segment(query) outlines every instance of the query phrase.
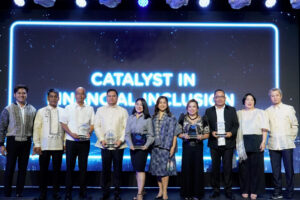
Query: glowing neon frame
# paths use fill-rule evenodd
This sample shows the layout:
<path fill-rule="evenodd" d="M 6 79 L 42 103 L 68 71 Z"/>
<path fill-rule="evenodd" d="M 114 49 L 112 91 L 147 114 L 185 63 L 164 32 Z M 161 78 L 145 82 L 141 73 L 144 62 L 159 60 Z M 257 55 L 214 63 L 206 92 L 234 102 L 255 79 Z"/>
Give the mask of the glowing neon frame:
<path fill-rule="evenodd" d="M 275 83 L 274 87 L 279 88 L 280 83 L 279 76 L 280 71 L 279 64 L 279 31 L 276 25 L 269 23 L 207 23 L 179 22 L 85 22 L 51 21 L 17 21 L 12 24 L 10 28 L 9 49 L 9 54 L 8 87 L 8 106 L 12 101 L 12 93 L 13 85 L 12 87 L 13 79 L 13 68 L 14 44 L 14 32 L 16 27 L 21 25 L 36 26 L 80 26 L 78 27 L 84 26 L 84 27 L 88 26 L 97 27 L 97 26 L 104 27 L 178 27 L 197 28 L 201 27 L 210 28 L 271 28 L 274 32 L 274 47 L 275 71 Z M 102 156 L 93 155 L 89 155 L 89 159 L 100 159 Z M 204 160 L 211 160 L 210 156 L 204 156 Z M 36 156 L 32 156 L 31 154 L 30 158 L 34 160 L 38 157 Z M 124 156 L 124 159 L 130 159 L 130 156 Z M 181 156 L 176 156 L 177 159 L 181 159 Z M 269 160 L 269 158 L 264 158 L 265 160 Z"/>

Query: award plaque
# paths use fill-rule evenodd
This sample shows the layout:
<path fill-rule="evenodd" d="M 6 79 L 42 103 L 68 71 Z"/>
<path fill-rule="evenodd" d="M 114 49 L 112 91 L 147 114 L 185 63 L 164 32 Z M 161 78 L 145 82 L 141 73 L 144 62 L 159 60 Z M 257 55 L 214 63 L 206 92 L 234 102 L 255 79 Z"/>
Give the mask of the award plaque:
<path fill-rule="evenodd" d="M 190 125 L 188 132 L 188 137 L 189 135 L 190 139 L 197 139 L 197 133 L 196 126 L 194 125 Z"/>
<path fill-rule="evenodd" d="M 217 122 L 217 136 L 219 136 L 218 141 L 218 146 L 225 146 L 226 144 L 225 136 L 226 136 L 225 126 L 225 122 Z"/>
<path fill-rule="evenodd" d="M 90 139 L 88 136 L 90 129 L 90 125 L 86 124 L 81 125 L 78 129 L 79 133 L 78 131 L 79 141 L 85 141 Z"/>
<path fill-rule="evenodd" d="M 115 136 L 114 132 L 112 130 L 108 130 L 105 135 L 105 138 L 106 142 L 107 142 L 105 147 L 108 148 L 115 148 L 116 137 Z"/>
<path fill-rule="evenodd" d="M 131 133 L 131 135 L 132 143 L 135 149 L 142 149 L 144 145 L 145 145 L 147 140 L 146 135 L 147 134 L 135 133 Z"/>

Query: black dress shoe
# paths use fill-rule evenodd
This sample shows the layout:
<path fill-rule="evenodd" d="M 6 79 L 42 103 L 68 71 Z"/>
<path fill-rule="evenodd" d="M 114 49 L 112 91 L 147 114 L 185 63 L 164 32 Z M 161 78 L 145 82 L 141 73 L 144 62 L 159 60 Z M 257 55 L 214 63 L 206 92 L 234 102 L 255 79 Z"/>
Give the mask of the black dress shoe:
<path fill-rule="evenodd" d="M 72 194 L 71 193 L 67 193 L 65 196 L 65 200 L 72 200 Z"/>
<path fill-rule="evenodd" d="M 208 197 L 213 198 L 218 198 L 216 197 L 220 196 L 220 192 L 216 191 L 212 191 L 214 192 Z"/>
<path fill-rule="evenodd" d="M 114 196 L 114 200 L 121 200 L 121 198 L 119 194 L 115 194 Z"/>
<path fill-rule="evenodd" d="M 39 196 L 38 200 L 46 200 L 47 198 L 47 193 L 45 192 L 41 192 L 40 196 Z"/>
<path fill-rule="evenodd" d="M 23 194 L 21 193 L 17 193 L 16 196 L 18 198 L 23 197 Z"/>
<path fill-rule="evenodd" d="M 53 194 L 52 196 L 54 200 L 61 200 L 61 197 L 58 192 L 54 193 Z"/>
<path fill-rule="evenodd" d="M 234 195 L 230 192 L 226 193 L 225 194 L 226 198 L 231 200 L 235 200 L 235 199 Z"/>

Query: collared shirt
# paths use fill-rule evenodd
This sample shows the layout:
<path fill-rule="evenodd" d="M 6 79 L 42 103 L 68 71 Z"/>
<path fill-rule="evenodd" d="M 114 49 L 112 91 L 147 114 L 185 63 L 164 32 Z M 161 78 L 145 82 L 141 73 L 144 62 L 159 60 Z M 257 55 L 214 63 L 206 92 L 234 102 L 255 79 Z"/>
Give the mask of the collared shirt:
<path fill-rule="evenodd" d="M 21 105 L 19 102 L 16 102 L 21 111 L 22 121 L 24 125 L 25 121 L 25 108 L 26 104 L 22 106 Z"/>
<path fill-rule="evenodd" d="M 36 147 L 41 147 L 42 150 L 63 150 L 65 134 L 59 122 L 59 117 L 62 112 L 63 114 L 63 109 L 59 107 L 53 108 L 55 107 L 47 106 L 38 110 L 34 123 L 33 140 L 35 148 Z"/>
<path fill-rule="evenodd" d="M 59 121 L 62 123 L 67 124 L 70 131 L 79 135 L 80 134 L 81 136 L 82 132 L 81 130 L 87 129 L 92 125 L 94 124 L 94 110 L 91 106 L 84 104 L 81 106 L 76 103 L 75 104 L 69 105 L 65 108 L 65 110 L 64 114 L 60 117 Z M 73 139 L 69 134 L 66 134 L 66 139 L 69 140 L 74 141 L 74 137 Z"/>
<path fill-rule="evenodd" d="M 136 114 L 132 115 L 130 115 L 127 121 L 126 129 L 125 131 L 126 135 L 125 136 L 128 146 L 132 146 L 133 145 L 132 142 L 131 134 L 134 133 L 146 134 L 147 140 L 145 146 L 148 147 L 152 144 L 154 140 L 154 136 L 152 120 L 151 117 L 144 119 L 144 115 L 143 114 L 139 116 L 139 118 L 136 117 Z"/>
<path fill-rule="evenodd" d="M 225 105 L 221 108 L 217 108 L 219 107 L 215 106 L 216 110 L 217 120 L 218 123 L 221 122 L 225 123 L 224 117 L 224 113 Z"/>
<path fill-rule="evenodd" d="M 270 127 L 270 131 L 268 143 L 268 148 L 271 150 L 281 150 L 295 148 L 295 144 L 294 142 L 297 136 L 298 128 L 298 122 L 295 113 L 296 113 L 293 107 L 292 106 L 281 103 L 278 105 L 273 105 L 266 109 L 266 112 L 268 116 L 269 120 Z"/>
<path fill-rule="evenodd" d="M 125 138 L 125 131 L 128 114 L 127 110 L 117 105 L 113 106 L 106 105 L 99 108 L 97 110 L 95 117 L 95 121 L 94 126 L 96 135 L 98 139 L 98 140 L 95 146 L 102 148 L 104 148 L 100 142 L 101 141 L 105 140 L 105 135 L 109 132 L 113 133 L 115 135 L 116 139 L 117 140 L 121 140 L 119 141 L 124 142 Z M 121 149 L 126 147 L 126 143 L 124 143 L 118 148 L 122 148 Z"/>
<path fill-rule="evenodd" d="M 265 111 L 260 109 L 254 108 L 256 109 L 250 110 L 241 110 L 237 111 L 237 113 L 240 125 L 239 129 L 243 135 L 262 135 L 262 129 L 268 130 L 270 129 L 269 127 L 268 118 Z"/>

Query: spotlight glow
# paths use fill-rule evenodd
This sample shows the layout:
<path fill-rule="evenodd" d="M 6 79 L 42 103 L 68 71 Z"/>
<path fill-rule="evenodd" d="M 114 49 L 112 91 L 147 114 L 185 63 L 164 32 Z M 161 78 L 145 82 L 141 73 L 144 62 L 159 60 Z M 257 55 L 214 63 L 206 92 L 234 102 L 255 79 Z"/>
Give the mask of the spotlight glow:
<path fill-rule="evenodd" d="M 23 7 L 25 4 L 25 0 L 14 0 L 15 5 L 20 6 L 18 7 Z"/>
<path fill-rule="evenodd" d="M 277 1 L 275 0 L 267 0 L 265 1 L 265 5 L 267 8 L 271 8 L 276 5 Z"/>
<path fill-rule="evenodd" d="M 199 0 L 199 4 L 201 8 L 202 6 L 204 8 L 209 6 L 210 2 L 210 0 Z"/>
<path fill-rule="evenodd" d="M 147 7 L 149 3 L 149 0 L 138 0 L 138 3 L 140 7 Z"/>
<path fill-rule="evenodd" d="M 76 0 L 76 5 L 81 8 L 82 8 L 86 7 L 87 3 L 86 0 Z"/>

